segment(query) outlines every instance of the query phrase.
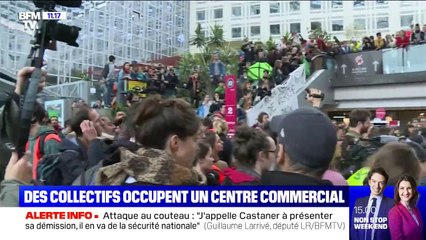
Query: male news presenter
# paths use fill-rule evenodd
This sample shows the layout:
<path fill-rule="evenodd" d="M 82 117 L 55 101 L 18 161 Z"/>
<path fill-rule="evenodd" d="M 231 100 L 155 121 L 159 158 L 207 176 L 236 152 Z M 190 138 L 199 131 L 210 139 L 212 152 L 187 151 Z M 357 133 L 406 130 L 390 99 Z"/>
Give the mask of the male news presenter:
<path fill-rule="evenodd" d="M 370 221 L 370 217 L 375 219 L 382 218 L 387 220 L 382 222 L 377 222 L 377 224 L 388 224 L 388 220 L 387 218 L 389 210 L 393 207 L 393 200 L 383 195 L 387 182 L 389 177 L 383 168 L 375 168 L 370 170 L 367 177 L 371 192 L 369 196 L 356 199 L 356 200 L 352 214 L 352 220 L 350 236 L 350 240 L 387 240 L 391 239 L 389 228 L 383 229 L 354 229 L 353 219 L 357 218 L 367 218 L 367 224 L 374 224 Z"/>

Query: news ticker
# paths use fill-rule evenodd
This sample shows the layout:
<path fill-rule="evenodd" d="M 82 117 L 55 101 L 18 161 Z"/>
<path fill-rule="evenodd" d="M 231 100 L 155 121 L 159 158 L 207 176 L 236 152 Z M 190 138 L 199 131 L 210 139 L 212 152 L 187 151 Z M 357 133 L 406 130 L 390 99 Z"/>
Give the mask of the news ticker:
<path fill-rule="evenodd" d="M 279 187 L 222 187 L 218 188 L 204 187 L 119 187 L 107 186 L 85 187 L 70 186 L 66 187 L 38 187 L 22 186 L 19 193 L 20 207 L 27 207 L 139 207 L 208 207 L 212 206 L 219 207 L 247 207 L 251 206 L 266 207 L 307 207 L 311 206 L 320 207 L 349 207 L 348 188 L 342 187 L 333 187 L 320 189 L 311 187 L 288 187 L 284 189 Z"/>
<path fill-rule="evenodd" d="M 264 237 L 271 237 L 284 233 L 286 237 L 297 238 L 317 237 L 315 239 L 328 239 L 331 230 L 336 239 L 348 239 L 349 233 L 349 214 L 346 208 L 340 207 L 296 208 L 292 207 L 286 208 L 249 207 L 233 208 L 205 208 L 200 207 L 174 208 L 167 207 L 159 208 L 148 208 L 34 208 L 2 209 L 0 219 L 3 223 L 4 230 L 22 234 L 23 237 L 30 236 L 34 238 L 56 236 L 60 234 L 65 237 L 84 237 L 84 234 L 95 233 L 99 237 L 110 239 L 122 236 L 137 236 L 142 233 L 162 239 L 164 237 L 177 237 L 184 236 L 190 239 L 203 236 L 203 239 L 213 239 L 213 236 L 242 237 L 246 239 L 252 239 L 256 235 L 260 234 Z"/>
<path fill-rule="evenodd" d="M 354 205 L 356 200 L 370 195 L 370 187 L 257 187 L 180 187 L 160 186 L 150 187 L 146 186 L 132 187 L 113 186 L 83 187 L 36 187 L 24 186 L 20 188 L 20 207 L 6 214 L 0 214 L 0 218 L 8 217 L 7 223 L 13 229 L 20 230 L 33 236 L 46 230 L 52 230 L 52 233 L 68 233 L 75 238 L 91 232 L 100 231 L 108 239 L 118 232 L 122 234 L 137 234 L 139 229 L 159 237 L 172 237 L 179 233 L 190 238 L 199 236 L 204 231 L 238 237 L 253 238 L 253 233 L 260 234 L 264 237 L 272 237 L 284 232 L 286 237 L 303 239 L 310 237 L 317 239 L 330 239 L 330 230 L 333 234 L 333 239 L 348 239 L 352 231 L 365 231 L 369 229 L 379 230 L 388 229 L 387 217 L 356 217 L 352 215 L 354 211 L 361 211 Z M 418 206 L 422 214 L 422 218 L 426 220 L 425 201 L 420 200 Z M 387 187 L 383 194 L 393 199 L 393 187 Z M 425 187 L 418 187 L 421 196 L 426 193 Z M 3 207 L 2 211 L 11 211 Z"/>

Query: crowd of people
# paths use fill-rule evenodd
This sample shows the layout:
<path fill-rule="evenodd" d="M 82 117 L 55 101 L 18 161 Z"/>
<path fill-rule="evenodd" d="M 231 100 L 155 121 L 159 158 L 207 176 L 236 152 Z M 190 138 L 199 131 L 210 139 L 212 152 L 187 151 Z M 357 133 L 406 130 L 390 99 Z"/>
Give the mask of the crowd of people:
<path fill-rule="evenodd" d="M 245 111 L 250 109 L 254 105 L 265 97 L 271 95 L 271 90 L 277 85 L 284 83 L 289 76 L 289 74 L 299 67 L 304 66 L 305 72 L 308 78 L 310 76 L 312 61 L 316 56 L 321 55 L 331 57 L 326 61 L 322 61 L 317 68 L 322 68 L 333 69 L 333 62 L 329 60 L 338 55 L 346 54 L 363 51 L 378 50 L 397 47 L 402 48 L 411 45 L 426 43 L 425 39 L 426 25 L 415 24 L 411 26 L 410 30 L 400 30 L 394 35 L 387 34 L 384 38 L 379 31 L 375 36 L 366 36 L 360 41 L 355 40 L 341 41 L 335 37 L 331 40 L 326 40 L 324 35 L 311 36 L 306 40 L 300 33 L 293 33 L 290 38 L 283 38 L 276 46 L 269 49 L 264 49 L 261 45 L 257 45 L 252 42 L 248 42 L 241 47 L 241 54 L 238 75 L 239 91 L 238 93 L 239 107 Z M 257 78 L 250 78 L 250 71 L 253 72 L 259 71 L 258 67 L 252 68 L 257 63 L 267 64 L 267 66 L 260 69 L 261 73 Z"/>
<path fill-rule="evenodd" d="M 193 106 L 184 100 L 175 98 L 163 98 L 159 95 L 151 96 L 130 106 L 127 112 L 117 112 L 113 119 L 102 115 L 82 101 L 73 106 L 73 116 L 63 128 L 55 116 L 50 117 L 39 103 L 35 103 L 29 136 L 25 154 L 20 160 L 17 153 L 13 152 L 0 185 L 0 206 L 19 206 L 19 186 L 26 185 L 58 186 L 125 185 L 140 185 L 233 186 L 237 185 L 290 186 L 345 186 L 370 185 L 373 198 L 381 197 L 386 185 L 395 186 L 395 205 L 388 203 L 390 234 L 392 238 L 404 233 L 421 240 L 423 236 L 420 226 L 421 219 L 416 204 L 418 197 L 416 190 L 417 185 L 426 185 L 426 122 L 421 119 L 412 122 L 403 130 L 371 125 L 371 111 L 359 109 L 353 110 L 349 115 L 349 126 L 332 121 L 319 108 L 321 101 L 321 90 L 311 89 L 305 98 L 312 103 L 312 107 L 298 109 L 286 115 L 270 117 L 267 113 L 260 113 L 255 126 L 248 126 L 243 122 L 238 122 L 237 131 L 231 139 L 228 135 L 228 125 L 220 108 L 217 113 L 204 116 L 195 113 Z M 17 88 L 10 98 L 2 99 L 1 106 L 14 101 L 19 102 L 22 85 L 26 83 L 34 68 L 25 68 L 18 72 Z M 398 220 L 405 209 L 412 212 L 420 224 L 410 226 L 415 230 L 407 231 L 399 227 Z M 366 235 L 371 233 L 362 231 L 350 234 L 354 237 Z M 40 91 L 45 83 L 41 80 Z"/>
<path fill-rule="evenodd" d="M 124 63 L 116 75 L 115 57 L 111 55 L 107 64 L 105 64 L 102 75 L 104 84 L 103 99 L 99 99 L 97 104 L 101 107 L 110 108 L 117 105 L 124 106 L 132 105 L 133 99 L 141 94 L 160 94 L 166 97 L 172 97 L 176 95 L 176 88 L 180 83 L 173 67 L 169 67 L 161 65 L 154 67 L 142 66 L 136 63 L 132 64 L 129 61 Z M 126 85 L 128 81 L 139 81 L 146 84 L 144 88 L 128 89 Z"/>
<path fill-rule="evenodd" d="M 46 111 L 36 102 L 27 147 L 27 154 L 21 159 L 13 152 L 1 185 L 0 204 L 15 207 L 18 203 L 18 186 L 31 184 L 40 185 L 208 185 L 212 186 L 229 185 L 366 185 L 369 169 L 383 168 L 389 176 L 388 185 L 395 185 L 403 174 L 412 176 L 418 184 L 426 184 L 426 159 L 423 121 L 416 121 L 404 131 L 372 126 L 370 112 L 366 110 L 353 110 L 350 114 L 348 127 L 335 123 L 319 109 L 321 91 L 312 88 L 306 99 L 312 103 L 312 108 L 301 108 L 286 115 L 270 118 L 265 112 L 259 115 L 257 124 L 251 127 L 240 121 L 234 138 L 227 137 L 228 126 L 222 113 L 201 117 L 196 114 L 192 106 L 184 100 L 174 98 L 164 99 L 157 95 L 149 97 L 131 106 L 127 112 L 118 112 L 113 119 L 101 115 L 87 104 L 81 103 L 75 107 L 73 116 L 65 126 L 60 126 L 56 118 L 50 118 L 50 126 L 46 124 Z M 18 73 L 18 85 L 26 82 L 28 74 L 35 69 L 25 68 Z M 16 90 L 13 97 L 2 102 L 19 100 L 20 91 Z M 49 166 L 50 160 L 55 159 L 59 164 Z"/>
<path fill-rule="evenodd" d="M 363 51 L 378 50 L 386 48 L 401 47 L 416 44 L 421 44 L 425 42 L 426 25 L 412 24 L 410 30 L 400 30 L 395 35 L 387 34 L 384 38 L 379 31 L 375 36 L 365 36 L 361 41 L 355 40 L 341 41 L 335 37 L 331 40 L 326 40 L 324 35 L 310 36 L 306 40 L 300 33 L 293 33 L 290 38 L 284 38 L 274 47 L 267 49 L 250 41 L 241 47 L 240 61 L 237 75 L 239 86 L 238 102 L 241 109 L 247 110 L 265 97 L 271 95 L 271 91 L 276 85 L 284 83 L 291 73 L 300 66 L 304 66 L 306 75 L 309 76 L 311 71 L 311 60 L 319 55 L 332 57 L 339 55 Z M 220 53 L 214 53 L 208 68 L 209 79 L 215 92 L 207 93 L 202 83 L 206 79 L 200 79 L 201 74 L 197 72 L 193 73 L 188 80 L 179 79 L 173 68 L 160 65 L 156 67 L 144 67 L 137 64 L 124 63 L 117 76 L 114 56 L 109 56 L 109 61 L 104 67 L 103 75 L 104 83 L 103 100 L 99 99 L 97 104 L 108 109 L 117 105 L 129 106 L 135 95 L 146 93 L 160 94 L 166 97 L 176 96 L 176 87 L 181 86 L 189 91 L 190 100 L 195 108 L 199 108 L 207 94 L 214 94 L 213 99 L 223 102 L 225 89 L 223 81 L 226 71 L 226 66 L 220 59 Z M 127 89 L 125 80 L 135 80 L 145 82 L 146 87 L 135 92 Z M 332 69 L 332 61 L 323 61 L 319 67 Z"/>

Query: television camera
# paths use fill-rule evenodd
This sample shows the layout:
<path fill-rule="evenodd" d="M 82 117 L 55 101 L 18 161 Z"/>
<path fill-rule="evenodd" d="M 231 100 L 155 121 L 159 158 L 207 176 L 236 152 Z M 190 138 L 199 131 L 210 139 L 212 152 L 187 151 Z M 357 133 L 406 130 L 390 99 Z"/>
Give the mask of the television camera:
<path fill-rule="evenodd" d="M 3 110 L 0 130 L 1 139 L 8 149 L 12 151 L 17 151 L 19 157 L 24 156 L 26 144 L 27 143 L 31 126 L 34 105 L 37 99 L 37 93 L 39 84 L 42 76 L 43 58 L 46 49 L 56 51 L 56 45 L 57 41 L 66 43 L 71 46 L 78 47 L 77 40 L 81 28 L 74 26 L 70 26 L 60 23 L 56 20 L 51 20 L 41 19 L 37 22 L 39 28 L 35 31 L 34 36 L 30 43 L 31 49 L 27 59 L 26 66 L 35 67 L 35 71 L 29 77 L 29 81 L 23 88 L 23 92 L 19 99 L 19 103 L 12 101 L 5 105 Z M 68 7 L 79 8 L 82 4 L 81 0 L 66 1 L 54 0 L 32 0 L 37 9 L 36 12 L 40 12 L 42 17 L 43 12 L 55 12 L 56 5 Z M 20 132 L 15 130 L 20 128 Z"/>

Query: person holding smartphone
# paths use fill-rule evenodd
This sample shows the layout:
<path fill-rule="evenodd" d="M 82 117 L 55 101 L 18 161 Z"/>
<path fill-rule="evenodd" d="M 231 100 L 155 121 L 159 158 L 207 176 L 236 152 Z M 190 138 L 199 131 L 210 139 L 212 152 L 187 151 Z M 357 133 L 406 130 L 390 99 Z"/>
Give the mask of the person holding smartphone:
<path fill-rule="evenodd" d="M 419 198 L 419 195 L 417 189 L 417 184 L 415 180 L 412 176 L 406 175 L 400 178 L 395 187 L 394 195 L 394 199 L 395 205 L 389 212 L 389 227 L 391 235 L 391 240 L 424 240 L 423 224 L 419 210 L 416 205 Z"/>

